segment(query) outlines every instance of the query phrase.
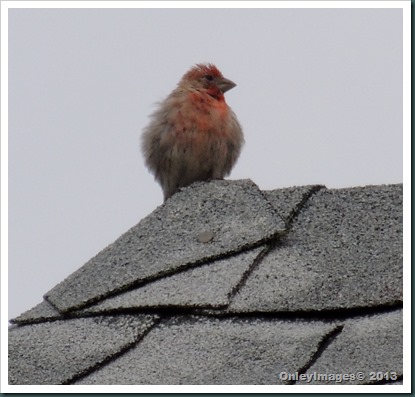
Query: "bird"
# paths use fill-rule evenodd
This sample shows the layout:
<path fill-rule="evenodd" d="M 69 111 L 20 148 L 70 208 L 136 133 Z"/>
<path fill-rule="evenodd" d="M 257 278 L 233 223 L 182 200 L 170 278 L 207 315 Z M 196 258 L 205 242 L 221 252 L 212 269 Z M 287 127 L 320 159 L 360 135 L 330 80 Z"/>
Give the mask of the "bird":
<path fill-rule="evenodd" d="M 221 179 L 229 175 L 239 156 L 244 143 L 244 137 L 242 128 L 235 114 L 225 101 L 224 94 L 236 86 L 234 82 L 224 77 L 217 67 L 210 63 L 199 63 L 194 66 L 183 75 L 177 86 L 158 106 L 154 113 L 150 114 L 150 122 L 143 130 L 141 138 L 141 148 L 146 166 L 161 186 L 165 201 L 180 189 L 197 181 L 207 181 Z"/>

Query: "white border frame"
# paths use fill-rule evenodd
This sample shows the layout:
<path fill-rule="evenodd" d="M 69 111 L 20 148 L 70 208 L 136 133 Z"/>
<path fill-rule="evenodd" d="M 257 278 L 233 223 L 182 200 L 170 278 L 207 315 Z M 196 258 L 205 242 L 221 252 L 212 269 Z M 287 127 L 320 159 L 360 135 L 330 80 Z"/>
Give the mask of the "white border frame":
<path fill-rule="evenodd" d="M 335 392 L 346 393 L 364 392 L 371 393 L 407 393 L 411 391 L 411 314 L 411 183 L 411 1 L 402 1 L 47 1 L 2 1 L 1 6 L 1 179 L 1 333 L 1 393 L 196 393 L 302 393 L 331 393 Z M 18 8 L 398 8 L 403 10 L 403 123 L 404 145 L 403 162 L 404 170 L 404 233 L 403 252 L 405 252 L 404 265 L 404 319 L 403 338 L 404 344 L 403 357 L 405 377 L 403 386 L 366 385 L 362 386 L 350 385 L 317 386 L 317 385 L 296 386 L 274 385 L 265 386 L 251 385 L 200 386 L 182 385 L 133 386 L 115 385 L 96 386 L 8 385 L 8 345 L 7 341 L 8 325 L 8 265 L 8 227 L 8 10 Z"/>

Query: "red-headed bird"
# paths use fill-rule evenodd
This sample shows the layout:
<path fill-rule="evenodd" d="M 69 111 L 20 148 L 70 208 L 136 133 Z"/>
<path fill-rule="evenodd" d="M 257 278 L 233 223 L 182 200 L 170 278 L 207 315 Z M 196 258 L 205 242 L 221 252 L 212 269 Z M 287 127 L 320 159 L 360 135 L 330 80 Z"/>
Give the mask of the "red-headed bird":
<path fill-rule="evenodd" d="M 219 70 L 212 64 L 197 64 L 184 75 L 176 87 L 151 116 L 150 124 L 144 129 L 142 137 L 142 149 L 147 166 L 161 186 L 166 200 L 170 197 L 180 188 L 188 185 L 196 181 L 205 181 L 215 179 L 222 179 L 230 173 L 238 158 L 244 141 L 241 127 L 234 113 L 225 101 L 224 93 L 236 86 L 234 82 L 225 78 Z"/>

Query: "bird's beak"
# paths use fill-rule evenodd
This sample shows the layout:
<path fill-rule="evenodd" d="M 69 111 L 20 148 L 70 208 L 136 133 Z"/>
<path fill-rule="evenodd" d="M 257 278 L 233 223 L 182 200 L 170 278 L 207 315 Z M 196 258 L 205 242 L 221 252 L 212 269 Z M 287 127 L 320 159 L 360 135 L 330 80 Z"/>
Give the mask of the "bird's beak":
<path fill-rule="evenodd" d="M 237 85 L 236 84 L 230 80 L 222 77 L 220 78 L 218 78 L 216 82 L 217 86 L 218 86 L 222 93 L 224 93 L 233 88 Z"/>

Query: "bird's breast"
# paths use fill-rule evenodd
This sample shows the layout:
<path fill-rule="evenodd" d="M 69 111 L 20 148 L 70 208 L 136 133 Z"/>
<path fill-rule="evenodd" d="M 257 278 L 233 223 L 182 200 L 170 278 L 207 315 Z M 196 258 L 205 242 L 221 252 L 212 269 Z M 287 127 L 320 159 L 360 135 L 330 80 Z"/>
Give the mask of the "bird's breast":
<path fill-rule="evenodd" d="M 176 133 L 181 133 L 185 135 L 192 134 L 196 132 L 201 134 L 205 133 L 222 135 L 226 131 L 225 127 L 229 120 L 230 114 L 229 108 L 224 100 L 213 98 L 208 95 L 200 95 L 200 93 L 189 93 L 187 100 L 177 104 L 173 111 L 169 116 L 169 123 Z"/>

